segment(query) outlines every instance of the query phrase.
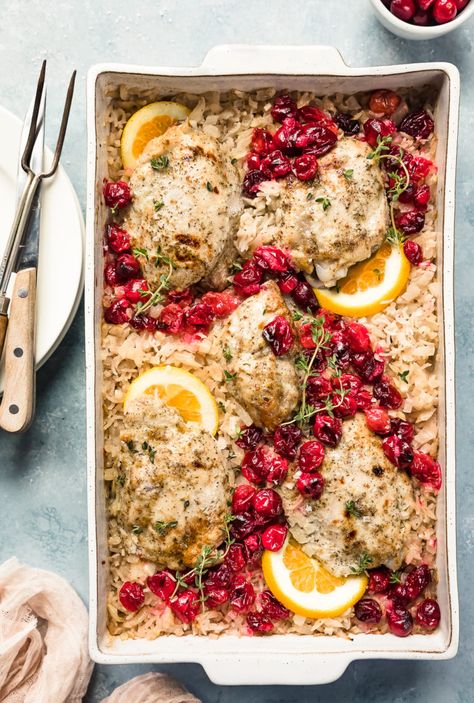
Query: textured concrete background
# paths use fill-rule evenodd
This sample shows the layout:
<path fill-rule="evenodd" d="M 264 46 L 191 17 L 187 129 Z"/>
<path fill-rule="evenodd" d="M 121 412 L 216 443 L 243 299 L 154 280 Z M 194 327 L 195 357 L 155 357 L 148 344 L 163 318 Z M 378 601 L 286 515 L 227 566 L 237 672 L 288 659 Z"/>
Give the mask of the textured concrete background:
<path fill-rule="evenodd" d="M 164 666 L 207 703 L 235 703 L 245 698 L 250 703 L 347 701 L 463 703 L 474 700 L 474 659 L 471 643 L 474 633 L 474 608 L 471 598 L 474 569 L 474 480 L 471 461 L 474 409 L 471 399 L 473 378 L 473 311 L 474 277 L 471 273 L 474 251 L 471 228 L 474 224 L 472 171 L 474 122 L 473 42 L 474 22 L 442 39 L 423 43 L 399 40 L 381 27 L 373 16 L 368 0 L 177 0 L 107 1 L 103 0 L 2 0 L 0 30 L 0 103 L 22 117 L 26 109 L 41 60 L 48 58 L 48 132 L 53 142 L 69 72 L 76 66 L 79 80 L 63 161 L 84 207 L 85 203 L 86 141 L 85 114 L 85 78 L 88 67 L 95 62 L 110 61 L 163 65 L 197 65 L 209 48 L 218 43 L 332 44 L 340 49 L 349 65 L 357 66 L 446 59 L 458 65 L 462 79 L 461 137 L 458 170 L 457 248 L 458 452 L 458 523 L 461 605 L 461 644 L 459 657 L 450 662 L 354 662 L 338 682 L 324 687 L 285 687 L 220 688 L 210 684 L 203 670 L 198 665 Z M 64 342 L 38 375 L 38 406 L 35 426 L 23 436 L 0 435 L 0 561 L 14 554 L 27 563 L 55 570 L 70 580 L 85 600 L 87 596 L 85 461 L 85 398 L 83 312 L 82 307 Z M 125 666 L 96 668 L 86 703 L 97 703 L 118 684 L 153 667 Z"/>

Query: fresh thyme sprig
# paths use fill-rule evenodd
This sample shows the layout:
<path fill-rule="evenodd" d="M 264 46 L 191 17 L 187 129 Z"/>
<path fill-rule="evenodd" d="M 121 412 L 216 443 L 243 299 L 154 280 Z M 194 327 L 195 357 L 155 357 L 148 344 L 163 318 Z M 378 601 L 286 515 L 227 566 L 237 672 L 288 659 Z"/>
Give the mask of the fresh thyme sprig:
<path fill-rule="evenodd" d="M 351 501 L 347 501 L 345 505 L 347 513 L 351 516 L 356 518 L 360 518 L 362 515 L 362 513 L 357 504 L 355 500 L 349 500 Z"/>
<path fill-rule="evenodd" d="M 374 559 L 367 553 L 363 553 L 359 559 L 359 563 L 357 568 L 351 568 L 352 573 L 358 575 L 365 573 L 372 563 Z"/>
<path fill-rule="evenodd" d="M 152 292 L 150 296 L 146 302 L 138 302 L 136 306 L 136 313 L 141 314 L 158 303 L 162 302 L 163 298 L 162 291 L 168 289 L 169 285 L 169 280 L 175 267 L 173 261 L 168 257 L 162 254 L 160 250 L 158 250 L 156 256 L 155 266 L 158 266 L 161 261 L 168 266 L 168 271 L 164 274 L 160 274 L 160 283 L 156 290 Z"/>

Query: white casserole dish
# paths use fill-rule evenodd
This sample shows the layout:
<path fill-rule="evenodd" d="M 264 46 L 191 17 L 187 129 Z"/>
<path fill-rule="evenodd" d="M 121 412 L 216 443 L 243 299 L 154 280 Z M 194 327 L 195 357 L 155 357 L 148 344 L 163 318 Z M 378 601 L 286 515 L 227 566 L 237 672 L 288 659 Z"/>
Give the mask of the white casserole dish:
<path fill-rule="evenodd" d="M 88 176 L 86 310 L 89 546 L 90 554 L 90 653 L 96 662 L 109 664 L 199 662 L 212 680 L 219 684 L 322 684 L 338 679 L 352 660 L 374 658 L 397 659 L 447 659 L 455 656 L 458 645 L 459 623 L 456 565 L 455 498 L 454 316 L 453 303 L 454 215 L 455 173 L 459 102 L 459 73 L 453 65 L 445 63 L 414 64 L 363 69 L 347 67 L 336 49 L 329 47 L 277 47 L 221 46 L 210 50 L 201 66 L 188 68 L 159 68 L 109 64 L 92 67 L 88 76 Z M 190 90 L 194 93 L 235 88 L 246 90 L 270 86 L 282 89 L 312 90 L 320 94 L 347 93 L 378 88 L 419 87 L 430 83 L 437 90 L 436 123 L 438 142 L 437 162 L 439 167 L 439 230 L 445 233 L 438 245 L 438 262 L 442 293 L 439 307 L 440 327 L 439 369 L 441 389 L 439 414 L 440 462 L 445 469 L 444 484 L 439 496 L 437 533 L 438 545 L 437 565 L 439 576 L 438 595 L 442 613 L 441 627 L 433 635 L 416 635 L 403 639 L 390 635 L 357 635 L 352 640 L 323 636 L 277 635 L 265 638 L 224 636 L 220 638 L 164 636 L 155 640 L 122 640 L 109 636 L 106 627 L 107 544 L 105 501 L 102 476 L 103 451 L 101 399 L 100 338 L 102 279 L 102 236 L 106 215 L 101 196 L 101 184 L 106 172 L 106 138 L 102 118 L 106 89 L 118 85 L 153 87 L 164 94 Z"/>

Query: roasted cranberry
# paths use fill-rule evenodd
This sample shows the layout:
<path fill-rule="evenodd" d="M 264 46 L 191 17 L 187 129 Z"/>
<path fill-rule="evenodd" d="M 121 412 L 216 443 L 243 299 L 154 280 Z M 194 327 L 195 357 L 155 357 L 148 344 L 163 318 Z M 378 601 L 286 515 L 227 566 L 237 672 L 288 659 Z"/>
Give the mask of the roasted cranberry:
<path fill-rule="evenodd" d="M 210 305 L 203 302 L 193 304 L 185 313 L 185 319 L 187 323 L 197 327 L 206 328 L 210 325 L 214 318 L 214 312 Z"/>
<path fill-rule="evenodd" d="M 312 376 L 307 380 L 306 389 L 306 397 L 308 402 L 313 406 L 317 400 L 326 399 L 332 392 L 332 385 L 329 379 L 321 376 Z"/>
<path fill-rule="evenodd" d="M 412 265 L 418 266 L 423 260 L 423 252 L 421 246 L 416 242 L 412 240 L 405 241 L 403 246 L 405 255 Z"/>
<path fill-rule="evenodd" d="M 185 312 L 178 303 L 171 303 L 162 309 L 159 315 L 157 326 L 158 329 L 165 331 L 171 334 L 178 334 L 182 329 L 184 322 Z"/>
<path fill-rule="evenodd" d="M 305 473 L 313 473 L 321 466 L 324 460 L 325 452 L 324 445 L 317 440 L 310 440 L 301 445 L 298 460 L 298 465 L 300 470 Z"/>
<path fill-rule="evenodd" d="M 242 187 L 242 191 L 244 196 L 250 198 L 255 198 L 259 192 L 261 183 L 269 179 L 266 174 L 259 170 L 249 170 L 245 175 L 243 181 Z"/>
<path fill-rule="evenodd" d="M 255 128 L 252 133 L 251 146 L 252 151 L 260 155 L 266 155 L 273 150 L 273 137 L 271 133 L 266 129 L 260 128 Z"/>
<path fill-rule="evenodd" d="M 332 130 L 337 136 L 338 128 L 331 116 L 314 106 L 307 105 L 298 109 L 296 118 L 304 125 L 309 123 L 322 125 Z"/>
<path fill-rule="evenodd" d="M 335 417 L 340 418 L 347 418 L 352 417 L 356 414 L 358 407 L 356 399 L 354 395 L 348 394 L 343 395 L 339 393 L 335 393 L 332 398 L 333 410 Z"/>
<path fill-rule="evenodd" d="M 392 385 L 386 377 L 381 377 L 383 378 L 375 383 L 373 389 L 373 395 L 379 402 L 382 407 L 392 409 L 398 409 L 402 403 L 402 397 L 398 390 Z"/>
<path fill-rule="evenodd" d="M 368 593 L 373 595 L 374 594 L 386 593 L 390 587 L 390 571 L 385 567 L 381 567 L 369 571 L 369 580 L 367 590 Z"/>
<path fill-rule="evenodd" d="M 272 106 L 271 113 L 274 121 L 282 123 L 285 118 L 290 117 L 295 117 L 297 113 L 297 106 L 294 100 L 286 93 L 275 98 Z"/>
<path fill-rule="evenodd" d="M 277 357 L 287 354 L 293 345 L 294 339 L 293 331 L 289 322 L 284 316 L 277 316 L 265 326 L 262 333 L 263 337 Z"/>
<path fill-rule="evenodd" d="M 406 212 L 400 213 L 396 216 L 395 221 L 397 228 L 401 230 L 406 235 L 411 235 L 419 233 L 423 229 L 425 222 L 425 216 L 423 212 L 414 209 Z"/>
<path fill-rule="evenodd" d="M 406 442 L 411 443 L 414 437 L 414 427 L 410 422 L 402 420 L 398 418 L 392 418 L 390 422 L 390 433 L 398 436 L 406 441 Z"/>
<path fill-rule="evenodd" d="M 331 129 L 320 124 L 305 124 L 299 131 L 295 139 L 295 146 L 299 149 L 303 149 L 306 154 L 310 153 L 315 157 L 319 157 L 324 155 L 334 147 L 337 141 L 337 130 Z"/>
<path fill-rule="evenodd" d="M 206 606 L 213 608 L 219 607 L 228 601 L 230 596 L 229 590 L 225 588 L 221 588 L 214 586 L 208 586 L 206 585 L 203 590 L 205 598 Z"/>
<path fill-rule="evenodd" d="M 242 429 L 241 429 L 236 443 L 240 448 L 248 450 L 254 450 L 263 440 L 263 431 L 259 428 L 253 425 Z"/>
<path fill-rule="evenodd" d="M 282 605 L 273 595 L 268 589 L 259 594 L 258 598 L 262 613 L 273 620 L 280 620 L 287 619 L 290 615 L 289 610 Z"/>
<path fill-rule="evenodd" d="M 408 21 L 412 19 L 413 15 L 415 14 L 416 8 L 413 0 L 392 0 L 390 6 L 390 10 L 395 16 L 404 21 Z"/>
<path fill-rule="evenodd" d="M 430 583 L 432 579 L 431 572 L 427 564 L 421 564 L 421 565 L 412 570 L 407 576 L 405 582 L 405 586 L 408 598 L 411 601 L 416 599 Z"/>
<path fill-rule="evenodd" d="M 183 623 L 187 624 L 192 622 L 198 615 L 200 608 L 200 602 L 195 592 L 189 589 L 186 589 L 182 591 L 174 598 L 169 603 L 172 611 Z"/>
<path fill-rule="evenodd" d="M 116 268 L 115 263 L 110 263 L 105 266 L 104 273 L 105 280 L 108 286 L 114 287 L 118 284 L 116 272 Z"/>
<path fill-rule="evenodd" d="M 432 119 L 425 110 L 420 109 L 408 114 L 402 121 L 399 126 L 399 131 L 406 133 L 415 138 L 426 139 L 434 132 L 434 123 Z"/>
<path fill-rule="evenodd" d="M 410 467 L 412 463 L 414 455 L 412 448 L 408 443 L 399 437 L 394 435 L 392 435 L 385 438 L 382 443 L 383 450 L 389 460 L 399 469 L 406 469 Z"/>
<path fill-rule="evenodd" d="M 258 558 L 262 552 L 261 537 L 259 533 L 254 533 L 245 537 L 243 541 L 247 554 L 247 558 L 250 560 L 254 560 Z"/>
<path fill-rule="evenodd" d="M 114 224 L 108 224 L 106 232 L 106 241 L 111 250 L 117 253 L 121 253 L 130 249 L 131 244 L 130 237 L 127 231 Z"/>
<path fill-rule="evenodd" d="M 269 471 L 268 469 L 267 480 L 269 482 L 276 486 L 281 485 L 284 481 L 287 475 L 288 471 L 288 463 L 286 459 L 281 457 L 277 455 L 272 456 L 268 463 Z"/>
<path fill-rule="evenodd" d="M 382 89 L 373 92 L 369 101 L 369 108 L 372 112 L 379 113 L 389 116 L 397 109 L 400 104 L 401 100 L 400 96 L 390 90 Z"/>
<path fill-rule="evenodd" d="M 130 326 L 137 330 L 142 331 L 146 330 L 152 332 L 156 331 L 157 327 L 157 319 L 152 317 L 145 314 L 136 314 L 132 316 L 129 322 Z"/>
<path fill-rule="evenodd" d="M 168 291 L 167 296 L 167 303 L 173 303 L 179 304 L 182 306 L 186 306 L 192 303 L 193 297 L 192 292 L 190 288 L 186 288 L 182 290 L 172 290 Z"/>
<path fill-rule="evenodd" d="M 271 632 L 274 628 L 274 626 L 270 619 L 267 616 L 260 612 L 252 612 L 247 614 L 246 619 L 248 625 L 253 632 L 260 633 L 267 633 Z"/>
<path fill-rule="evenodd" d="M 409 598 L 407 594 L 406 588 L 404 583 L 398 582 L 391 587 L 388 595 L 392 602 L 394 606 L 399 607 L 397 606 L 404 607 L 409 603 Z"/>
<path fill-rule="evenodd" d="M 355 617 L 362 622 L 370 624 L 377 624 L 382 619 L 382 611 L 379 604 L 375 599 L 365 598 L 356 603 L 355 608 Z"/>
<path fill-rule="evenodd" d="M 148 587 L 156 596 L 165 601 L 171 597 L 176 587 L 176 579 L 167 571 L 159 571 L 152 576 L 148 577 L 147 582 Z"/>
<path fill-rule="evenodd" d="M 360 124 L 358 120 L 353 119 L 348 115 L 344 113 L 337 113 L 335 116 L 335 121 L 339 128 L 343 130 L 346 135 L 357 135 L 360 131 Z"/>
<path fill-rule="evenodd" d="M 411 156 L 407 151 L 403 158 L 410 175 L 411 180 L 417 183 L 425 179 L 435 167 L 432 161 L 420 156 Z"/>
<path fill-rule="evenodd" d="M 376 147 L 379 141 L 383 138 L 392 134 L 396 131 L 396 125 L 388 118 L 380 120 L 379 119 L 371 118 L 364 123 L 364 133 L 367 141 L 372 147 Z"/>
<path fill-rule="evenodd" d="M 124 297 L 130 302 L 135 304 L 139 302 L 139 301 L 143 301 L 149 298 L 151 294 L 147 283 L 145 279 L 130 279 L 124 286 Z"/>
<path fill-rule="evenodd" d="M 283 510 L 282 501 L 278 493 L 270 488 L 264 488 L 255 493 L 252 500 L 254 510 L 260 515 L 264 516 L 266 518 L 274 518 L 282 514 Z"/>
<path fill-rule="evenodd" d="M 254 494 L 256 493 L 256 489 L 252 486 L 248 484 L 240 484 L 235 489 L 232 498 L 232 514 L 246 513 L 251 508 Z"/>
<path fill-rule="evenodd" d="M 275 524 L 267 527 L 261 535 L 261 543 L 264 548 L 270 551 L 279 551 L 282 547 L 285 541 L 288 531 L 287 525 L 281 524 Z"/>
<path fill-rule="evenodd" d="M 334 376 L 332 379 L 332 385 L 334 389 L 338 390 L 342 389 L 356 393 L 361 389 L 362 385 L 360 378 L 353 374 L 346 373 L 339 376 Z"/>
<path fill-rule="evenodd" d="M 418 606 L 415 617 L 417 624 L 426 630 L 431 631 L 437 628 L 440 622 L 441 615 L 439 606 L 436 600 L 428 598 L 422 601 Z"/>
<path fill-rule="evenodd" d="M 386 435 L 390 433 L 391 429 L 391 421 L 387 411 L 379 407 L 374 407 L 366 409 L 366 421 L 369 428 L 374 432 L 381 435 Z"/>
<path fill-rule="evenodd" d="M 247 170 L 250 171 L 255 170 L 259 170 L 261 166 L 262 159 L 260 155 L 252 152 L 250 152 L 246 157 L 245 164 L 246 162 Z"/>
<path fill-rule="evenodd" d="M 302 431 L 294 424 L 280 425 L 274 432 L 273 441 L 275 450 L 282 456 L 292 460 L 296 457 L 298 446 L 302 437 Z"/>
<path fill-rule="evenodd" d="M 339 419 L 330 417 L 329 415 L 323 414 L 317 414 L 313 428 L 314 436 L 323 443 L 334 448 L 339 442 L 342 435 L 342 424 Z"/>
<path fill-rule="evenodd" d="M 261 267 L 253 260 L 247 260 L 244 264 L 241 271 L 234 276 L 233 283 L 234 287 L 239 294 L 246 296 L 255 295 L 260 289 L 260 284 L 262 281 L 264 273 Z"/>
<path fill-rule="evenodd" d="M 235 543 L 230 546 L 227 554 L 225 558 L 225 562 L 227 563 L 233 572 L 239 572 L 245 567 L 246 563 L 246 552 L 243 545 Z"/>
<path fill-rule="evenodd" d="M 137 259 L 133 255 L 125 253 L 120 255 L 117 259 L 116 264 L 116 270 L 117 280 L 122 283 L 127 281 L 132 278 L 137 278 L 140 272 L 140 265 Z"/>
<path fill-rule="evenodd" d="M 132 197 L 129 185 L 123 181 L 111 182 L 113 181 L 109 181 L 104 184 L 103 189 L 104 201 L 106 206 L 114 210 L 126 207 L 131 201 Z"/>
<path fill-rule="evenodd" d="M 126 581 L 121 587 L 119 593 L 119 599 L 123 607 L 130 612 L 135 612 L 144 604 L 144 593 L 143 588 L 139 583 Z"/>
<path fill-rule="evenodd" d="M 248 481 L 257 485 L 261 485 L 265 483 L 270 469 L 269 464 L 270 455 L 267 449 L 262 447 L 258 447 L 253 451 L 248 451 L 244 456 L 241 469 L 243 475 Z"/>
<path fill-rule="evenodd" d="M 308 181 L 314 179 L 318 171 L 318 163 L 315 155 L 309 154 L 304 154 L 299 156 L 294 160 L 293 169 L 295 176 L 301 181 Z"/>
<path fill-rule="evenodd" d="M 395 636 L 404 637 L 410 635 L 413 629 L 413 620 L 411 614 L 404 608 L 400 606 L 396 606 L 387 611 L 387 621 L 389 629 Z"/>
<path fill-rule="evenodd" d="M 316 296 L 313 289 L 307 281 L 304 279 L 298 281 L 298 283 L 292 291 L 291 296 L 294 302 L 302 309 L 306 312 L 309 310 L 313 312 L 319 308 Z"/>
<path fill-rule="evenodd" d="M 283 154 L 281 150 L 273 151 L 261 161 L 260 169 L 264 172 L 270 174 L 273 179 L 283 178 L 291 172 L 292 166 L 288 157 Z"/>
<path fill-rule="evenodd" d="M 259 246 L 254 253 L 254 259 L 263 270 L 269 270 L 275 272 L 286 272 L 289 267 L 289 263 L 287 255 L 280 249 L 272 246 Z"/>
<path fill-rule="evenodd" d="M 212 569 L 207 573 L 205 581 L 206 587 L 211 588 L 227 588 L 229 587 L 234 576 L 233 572 L 228 564 L 222 563 L 217 567 Z"/>
<path fill-rule="evenodd" d="M 430 199 L 430 187 L 425 184 L 424 185 L 418 186 L 414 194 L 414 202 L 416 206 L 420 209 L 424 210 L 428 206 Z"/>
<path fill-rule="evenodd" d="M 107 323 L 112 324 L 122 324 L 128 322 L 131 316 L 130 309 L 130 303 L 124 298 L 120 299 L 114 300 L 110 306 L 104 310 L 104 318 Z"/>
<path fill-rule="evenodd" d="M 298 284 L 298 279 L 293 270 L 288 270 L 290 271 L 286 272 L 278 278 L 277 283 L 280 290 L 283 294 L 289 294 L 295 289 Z"/>
<path fill-rule="evenodd" d="M 310 473 L 302 472 L 297 479 L 296 483 L 296 487 L 299 492 L 306 497 L 314 499 L 319 499 L 323 492 L 324 488 L 324 477 L 318 472 L 314 472 Z"/>
<path fill-rule="evenodd" d="M 222 292 L 209 292 L 204 294 L 201 299 L 202 304 L 208 305 L 211 309 L 214 317 L 221 318 L 225 317 L 235 310 L 238 306 L 239 300 L 228 292 L 224 291 Z"/>
<path fill-rule="evenodd" d="M 360 389 L 362 390 L 356 392 L 354 397 L 355 397 L 358 411 L 359 410 L 365 411 L 371 407 L 372 403 L 372 397 L 371 392 L 365 389 Z"/>
<path fill-rule="evenodd" d="M 230 597 L 230 604 L 232 609 L 238 612 L 243 612 L 248 609 L 254 604 L 256 596 L 252 584 L 246 580 L 245 576 L 238 574 L 234 579 Z"/>
<path fill-rule="evenodd" d="M 458 9 L 455 0 L 435 0 L 433 8 L 433 17 L 435 21 L 439 24 L 446 23 L 452 21 L 456 17 Z"/>
<path fill-rule="evenodd" d="M 421 452 L 415 452 L 413 461 L 410 467 L 411 475 L 424 484 L 430 485 L 435 491 L 439 491 L 442 483 L 441 468 L 438 462 L 437 462 L 430 456 Z"/>
<path fill-rule="evenodd" d="M 366 353 L 357 353 L 351 355 L 351 360 L 353 364 L 357 369 L 362 379 L 367 383 L 374 383 L 382 376 L 384 369 L 384 362 L 376 359 L 374 355 L 370 352 Z"/>
<path fill-rule="evenodd" d="M 355 322 L 351 322 L 346 325 L 344 332 L 344 336 L 351 350 L 355 352 L 366 352 L 371 349 L 371 344 L 369 334 L 366 328 L 360 324 Z"/>
<path fill-rule="evenodd" d="M 297 136 L 301 128 L 300 123 L 291 117 L 284 119 L 281 127 L 277 131 L 274 136 L 274 143 L 276 148 L 289 155 L 295 153 L 296 148 L 295 144 Z"/>

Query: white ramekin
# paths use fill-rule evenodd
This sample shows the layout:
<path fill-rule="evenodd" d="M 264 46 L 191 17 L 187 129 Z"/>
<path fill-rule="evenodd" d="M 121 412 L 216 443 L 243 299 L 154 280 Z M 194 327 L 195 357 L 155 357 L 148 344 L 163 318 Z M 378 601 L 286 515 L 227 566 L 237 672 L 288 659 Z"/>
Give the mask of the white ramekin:
<path fill-rule="evenodd" d="M 390 12 L 381 0 L 369 0 L 379 21 L 390 31 L 400 37 L 412 40 L 427 40 L 436 38 L 444 35 L 458 28 L 474 14 L 474 0 L 472 0 L 456 17 L 453 21 L 444 24 L 429 26 L 420 26 L 411 24 L 398 18 Z"/>

